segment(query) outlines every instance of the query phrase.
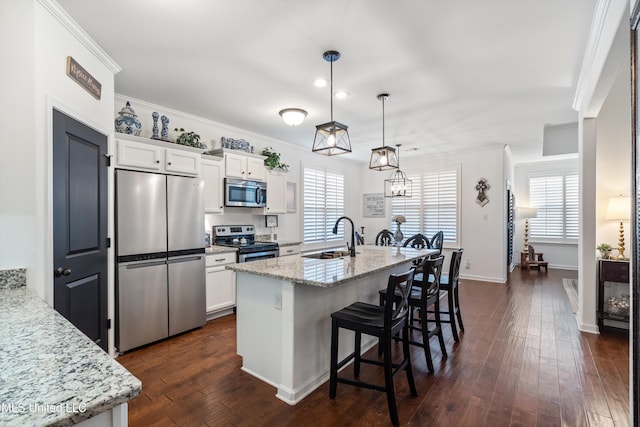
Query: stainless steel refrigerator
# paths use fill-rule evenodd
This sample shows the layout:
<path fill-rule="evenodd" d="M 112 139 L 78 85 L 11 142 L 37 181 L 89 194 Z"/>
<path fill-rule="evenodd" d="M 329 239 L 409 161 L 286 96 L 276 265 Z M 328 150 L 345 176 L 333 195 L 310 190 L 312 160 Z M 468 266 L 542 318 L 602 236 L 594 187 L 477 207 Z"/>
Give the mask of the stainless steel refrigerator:
<path fill-rule="evenodd" d="M 116 169 L 116 249 L 118 265 L 116 287 L 116 344 L 118 351 L 122 352 L 204 325 L 206 318 L 204 238 L 204 205 L 203 198 L 204 184 L 202 179 Z"/>

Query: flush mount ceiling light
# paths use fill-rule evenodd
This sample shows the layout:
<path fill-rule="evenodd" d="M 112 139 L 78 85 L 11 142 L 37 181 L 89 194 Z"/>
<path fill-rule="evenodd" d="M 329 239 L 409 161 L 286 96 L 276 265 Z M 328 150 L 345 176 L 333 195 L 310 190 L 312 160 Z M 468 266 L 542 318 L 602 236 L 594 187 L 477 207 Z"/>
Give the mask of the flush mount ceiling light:
<path fill-rule="evenodd" d="M 387 147 L 385 144 L 385 114 L 384 105 L 385 101 L 390 95 L 385 93 L 377 95 L 378 100 L 382 101 L 382 138 L 383 146 L 381 147 L 372 149 L 369 167 L 370 169 L 380 171 L 394 169 L 398 169 L 398 159 L 396 151 L 393 147 Z"/>
<path fill-rule="evenodd" d="M 316 126 L 316 131 L 312 151 L 321 154 L 330 156 L 348 153 L 352 151 L 350 141 L 349 135 L 347 130 L 348 126 L 333 120 L 333 62 L 337 61 L 340 57 L 340 53 L 336 51 L 327 51 L 323 53 L 323 58 L 331 64 L 330 84 L 331 92 L 331 121 L 327 123 L 321 124 Z"/>
<path fill-rule="evenodd" d="M 397 170 L 395 170 L 390 177 L 390 178 L 384 181 L 385 185 L 385 197 L 412 197 L 412 181 L 408 179 L 405 173 L 400 170 L 399 165 Z M 398 165 L 399 163 L 399 148 L 402 144 L 396 144 L 398 157 Z"/>
<path fill-rule="evenodd" d="M 279 110 L 279 114 L 282 118 L 285 123 L 291 126 L 296 126 L 301 124 L 306 116 L 307 116 L 307 112 L 305 110 L 297 108 L 288 108 L 280 111 Z"/>

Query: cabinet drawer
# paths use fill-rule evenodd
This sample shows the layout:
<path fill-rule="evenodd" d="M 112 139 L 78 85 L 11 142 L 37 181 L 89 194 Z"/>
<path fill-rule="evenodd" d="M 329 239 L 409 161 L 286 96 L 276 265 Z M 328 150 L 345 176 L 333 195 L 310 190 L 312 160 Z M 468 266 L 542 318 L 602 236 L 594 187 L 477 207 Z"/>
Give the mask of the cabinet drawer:
<path fill-rule="evenodd" d="M 603 281 L 629 283 L 629 263 L 623 262 L 602 261 L 600 273 L 600 280 Z"/>
<path fill-rule="evenodd" d="M 283 246 L 279 248 L 279 256 L 283 256 L 299 254 L 300 252 L 300 245 L 296 245 L 292 246 Z"/>
<path fill-rule="evenodd" d="M 212 254 L 206 256 L 206 267 L 211 267 L 221 265 L 236 263 L 236 252 L 229 252 L 227 253 Z"/>

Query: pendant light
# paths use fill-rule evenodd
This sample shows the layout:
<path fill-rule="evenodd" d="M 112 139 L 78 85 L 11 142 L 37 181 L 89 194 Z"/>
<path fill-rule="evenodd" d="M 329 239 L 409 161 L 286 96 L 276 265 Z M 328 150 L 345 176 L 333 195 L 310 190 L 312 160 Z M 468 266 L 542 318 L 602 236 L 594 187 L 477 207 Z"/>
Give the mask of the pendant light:
<path fill-rule="evenodd" d="M 385 185 L 385 197 L 412 197 L 412 181 L 408 179 L 405 173 L 400 170 L 399 165 L 397 170 L 395 170 L 390 177 L 390 178 L 384 181 Z M 398 166 L 399 164 L 399 148 L 402 144 L 396 144 L 398 157 Z"/>
<path fill-rule="evenodd" d="M 331 64 L 330 86 L 331 92 L 331 121 L 317 126 L 312 151 L 321 154 L 329 156 L 343 154 L 351 152 L 351 147 L 350 140 L 346 125 L 333 120 L 333 62 L 337 61 L 340 57 L 340 53 L 336 51 L 327 51 L 323 53 L 323 58 Z"/>
<path fill-rule="evenodd" d="M 385 144 L 385 115 L 384 104 L 389 95 L 390 94 L 384 93 L 377 95 L 377 99 L 382 102 L 382 140 L 384 146 L 372 149 L 369 167 L 370 169 L 380 171 L 394 169 L 398 169 L 398 158 L 396 154 L 396 150 L 392 147 L 387 147 Z"/>

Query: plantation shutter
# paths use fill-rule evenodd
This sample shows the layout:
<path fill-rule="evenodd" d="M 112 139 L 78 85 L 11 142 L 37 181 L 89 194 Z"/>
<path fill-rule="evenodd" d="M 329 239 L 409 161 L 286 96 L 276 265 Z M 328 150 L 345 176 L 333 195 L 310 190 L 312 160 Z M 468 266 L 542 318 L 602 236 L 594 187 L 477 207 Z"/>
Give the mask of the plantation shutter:
<path fill-rule="evenodd" d="M 339 240 L 344 240 L 342 221 L 337 236 L 332 233 L 333 226 L 338 218 L 344 214 L 344 176 L 338 172 L 305 167 L 303 173 L 303 239 L 305 244 Z"/>
<path fill-rule="evenodd" d="M 577 239 L 579 231 L 579 213 L 578 174 L 566 174 L 543 176 L 534 176 L 529 178 L 529 203 L 531 207 L 537 208 L 537 217 L 529 220 L 529 235 L 531 239 L 536 239 L 562 241 L 569 239 Z"/>

